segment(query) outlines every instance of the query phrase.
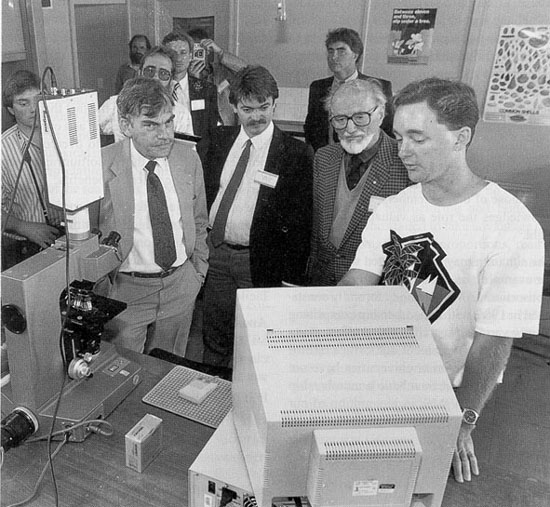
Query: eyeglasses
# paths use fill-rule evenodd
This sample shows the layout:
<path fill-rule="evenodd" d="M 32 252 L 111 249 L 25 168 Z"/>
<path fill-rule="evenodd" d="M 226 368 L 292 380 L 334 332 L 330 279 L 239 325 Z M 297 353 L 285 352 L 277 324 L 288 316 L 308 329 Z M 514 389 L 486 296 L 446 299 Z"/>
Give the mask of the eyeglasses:
<path fill-rule="evenodd" d="M 158 73 L 158 78 L 162 81 L 168 81 L 171 77 L 171 72 L 165 69 L 158 69 L 154 66 L 149 66 L 142 69 L 142 75 L 147 78 L 154 78 Z"/>
<path fill-rule="evenodd" d="M 330 118 L 330 121 L 334 129 L 342 129 L 346 128 L 349 120 L 351 119 L 356 126 L 361 127 L 365 127 L 369 125 L 371 121 L 371 116 L 376 110 L 379 106 L 375 106 L 371 111 L 367 112 L 357 112 L 350 116 L 344 115 L 337 115 Z"/>

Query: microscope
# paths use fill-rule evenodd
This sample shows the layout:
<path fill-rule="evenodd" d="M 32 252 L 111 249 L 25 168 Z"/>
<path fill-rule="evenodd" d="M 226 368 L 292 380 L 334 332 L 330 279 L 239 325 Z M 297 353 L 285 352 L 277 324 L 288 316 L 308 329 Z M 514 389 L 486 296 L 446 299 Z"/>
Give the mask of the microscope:
<path fill-rule="evenodd" d="M 64 201 L 67 214 L 65 226 L 67 237 L 59 238 L 53 246 L 1 273 L 2 321 L 5 331 L 10 377 L 8 383 L 2 387 L 2 446 L 15 447 L 21 438 L 20 432 L 35 433 L 39 436 L 49 433 L 55 414 L 55 431 L 69 428 L 82 421 L 106 418 L 131 392 L 141 381 L 140 366 L 120 355 L 112 344 L 101 340 L 104 323 L 125 309 L 126 304 L 94 293 L 94 284 L 117 268 L 121 262 L 117 248 L 119 236 L 114 230 L 101 242 L 98 235 L 90 233 L 88 205 L 103 197 L 102 167 L 97 112 L 97 95 L 96 91 L 53 91 L 39 102 L 39 115 L 42 134 L 49 200 L 54 205 L 61 206 Z M 82 441 L 91 433 L 85 424 L 70 432 L 70 441 Z"/>

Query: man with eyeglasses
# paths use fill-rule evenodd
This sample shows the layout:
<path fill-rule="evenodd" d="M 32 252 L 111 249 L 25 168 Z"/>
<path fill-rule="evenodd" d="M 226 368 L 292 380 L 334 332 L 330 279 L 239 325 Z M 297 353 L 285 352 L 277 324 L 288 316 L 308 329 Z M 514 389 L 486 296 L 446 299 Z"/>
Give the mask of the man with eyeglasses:
<path fill-rule="evenodd" d="M 348 28 L 338 28 L 328 32 L 325 42 L 328 66 L 333 75 L 329 77 L 314 81 L 310 84 L 308 110 L 304 126 L 304 130 L 306 141 L 315 151 L 328 144 L 338 144 L 337 134 L 329 121 L 324 100 L 342 84 L 358 79 L 368 79 L 372 77 L 359 72 L 358 67 L 364 48 L 360 36 L 355 30 Z M 386 109 L 381 128 L 389 135 L 393 137 L 392 128 L 392 109 L 391 105 L 392 93 L 392 86 L 390 81 L 378 78 L 386 98 Z"/>
<path fill-rule="evenodd" d="M 340 144 L 325 146 L 317 151 L 314 162 L 313 207 L 313 224 L 308 276 L 310 285 L 336 285 L 349 269 L 361 240 L 361 233 L 376 206 L 387 197 L 397 193 L 410 184 L 405 167 L 398 156 L 397 143 L 381 129 L 387 99 L 378 81 L 373 79 L 351 81 L 340 86 L 327 100 L 329 120 L 339 138 Z"/>
<path fill-rule="evenodd" d="M 175 53 L 171 50 L 162 46 L 156 46 L 149 50 L 142 58 L 139 73 L 140 75 L 147 78 L 158 80 L 163 87 L 171 89 L 172 84 L 171 79 L 173 74 L 175 63 Z M 104 102 L 98 111 L 100 130 L 103 135 L 113 135 L 115 143 L 126 138 L 120 129 L 117 105 L 118 95 L 114 95 Z M 175 130 L 179 126 L 175 123 Z"/>
<path fill-rule="evenodd" d="M 190 76 L 188 70 L 193 57 L 194 41 L 187 33 L 181 31 L 175 31 L 166 35 L 162 41 L 162 45 L 171 49 L 176 55 L 173 79 L 175 83 L 171 92 L 175 101 L 175 120 L 177 133 L 200 137 L 196 149 L 204 164 L 205 157 L 213 131 L 218 124 L 219 118 L 217 99 L 217 90 L 215 86 L 207 81 Z"/>

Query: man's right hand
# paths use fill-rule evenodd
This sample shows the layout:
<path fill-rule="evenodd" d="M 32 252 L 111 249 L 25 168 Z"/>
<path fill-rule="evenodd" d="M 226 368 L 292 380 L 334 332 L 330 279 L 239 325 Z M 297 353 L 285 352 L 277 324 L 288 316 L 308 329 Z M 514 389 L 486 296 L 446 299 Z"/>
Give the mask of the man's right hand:
<path fill-rule="evenodd" d="M 52 245 L 60 234 L 57 228 L 48 225 L 44 223 L 34 222 L 22 222 L 18 228 L 17 232 L 31 241 L 37 244 L 42 248 L 46 248 Z"/>
<path fill-rule="evenodd" d="M 214 52 L 216 54 L 221 54 L 222 52 L 222 48 L 215 43 L 212 39 L 204 39 L 200 42 L 201 46 L 202 46 L 210 52 Z"/>

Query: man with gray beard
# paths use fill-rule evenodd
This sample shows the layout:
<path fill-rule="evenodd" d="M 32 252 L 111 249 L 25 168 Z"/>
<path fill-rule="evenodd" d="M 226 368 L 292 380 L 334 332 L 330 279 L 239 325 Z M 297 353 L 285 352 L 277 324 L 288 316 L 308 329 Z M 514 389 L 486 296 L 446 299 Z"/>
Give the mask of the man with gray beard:
<path fill-rule="evenodd" d="M 386 97 L 378 81 L 373 79 L 351 81 L 340 86 L 326 101 L 330 122 L 339 137 L 340 144 L 324 146 L 316 152 L 314 163 L 313 206 L 313 223 L 311 249 L 308 271 L 310 285 L 336 285 L 349 269 L 361 240 L 361 234 L 372 212 L 383 199 L 399 192 L 410 184 L 405 167 L 398 156 L 397 142 L 381 130 L 386 102 Z"/>

